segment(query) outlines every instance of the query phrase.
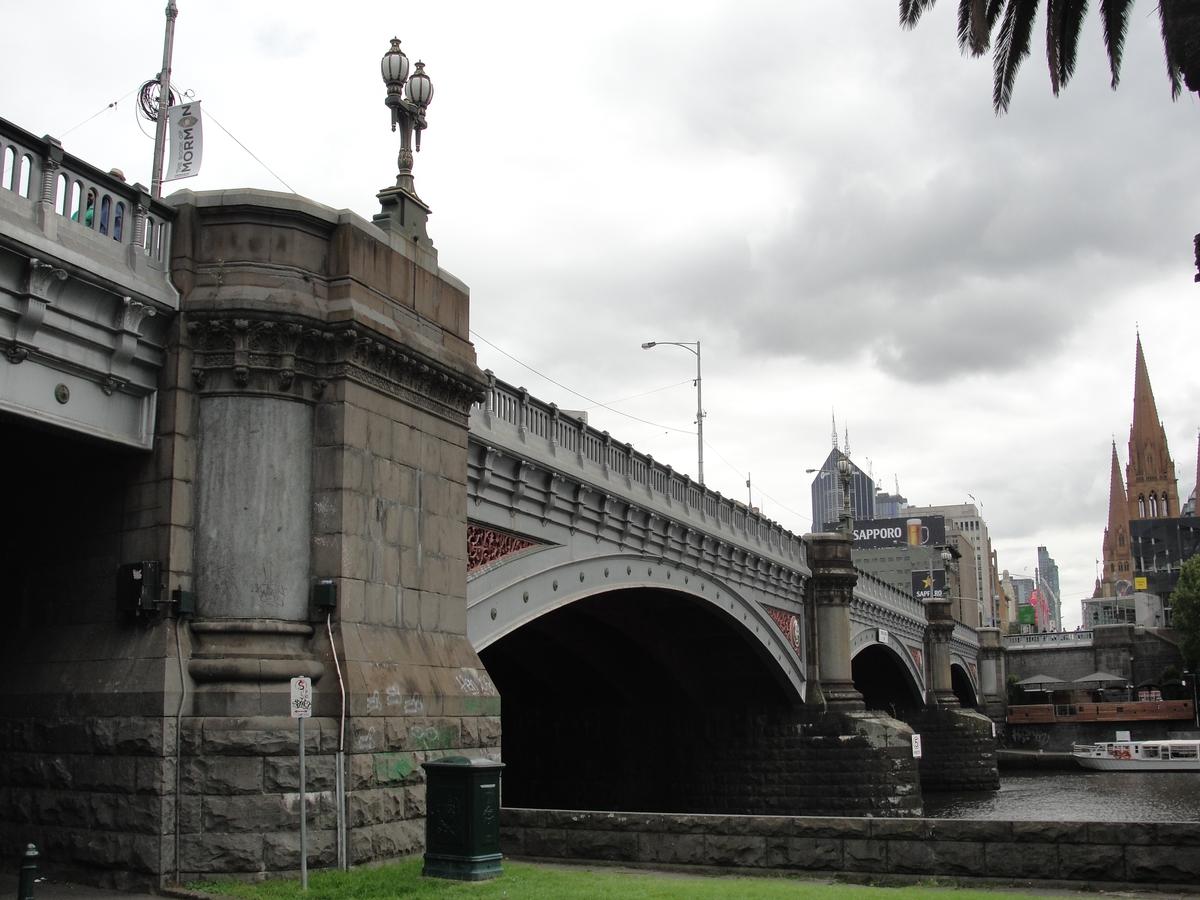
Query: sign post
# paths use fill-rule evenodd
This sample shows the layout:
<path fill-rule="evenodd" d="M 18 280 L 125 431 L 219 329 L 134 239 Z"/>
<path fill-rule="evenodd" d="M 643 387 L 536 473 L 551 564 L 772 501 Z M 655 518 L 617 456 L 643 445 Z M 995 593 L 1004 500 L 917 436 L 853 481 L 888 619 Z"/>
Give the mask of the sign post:
<path fill-rule="evenodd" d="M 306 810 L 305 743 L 305 719 L 311 717 L 312 695 L 311 679 L 306 676 L 291 678 L 290 708 L 292 717 L 298 719 L 299 739 L 299 779 L 301 888 L 306 892 L 308 885 L 307 870 Z"/>

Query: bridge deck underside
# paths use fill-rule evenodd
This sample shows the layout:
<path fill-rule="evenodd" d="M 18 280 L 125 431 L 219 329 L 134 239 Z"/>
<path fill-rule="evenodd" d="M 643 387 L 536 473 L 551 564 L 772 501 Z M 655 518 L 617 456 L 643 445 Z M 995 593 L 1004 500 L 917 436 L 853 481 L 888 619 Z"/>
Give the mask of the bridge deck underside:
<path fill-rule="evenodd" d="M 757 711 L 782 713 L 792 708 L 794 694 L 780 681 L 776 668 L 718 612 L 694 599 L 664 591 L 646 589 L 617 591 L 587 598 L 533 620 L 485 649 L 482 657 L 503 698 L 505 805 L 514 806 L 625 810 L 692 811 L 728 808 L 722 794 L 720 758 L 731 754 L 731 741 Z"/>

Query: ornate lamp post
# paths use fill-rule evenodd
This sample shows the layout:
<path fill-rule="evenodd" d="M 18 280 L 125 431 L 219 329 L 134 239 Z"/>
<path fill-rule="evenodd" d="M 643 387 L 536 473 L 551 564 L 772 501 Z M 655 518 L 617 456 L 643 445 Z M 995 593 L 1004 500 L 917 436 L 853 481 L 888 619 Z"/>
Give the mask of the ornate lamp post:
<path fill-rule="evenodd" d="M 657 346 L 664 345 L 679 346 L 693 353 L 697 359 L 697 372 L 695 380 L 695 385 L 697 393 L 697 411 L 696 416 L 698 451 L 698 482 L 700 486 L 704 486 L 703 447 L 703 420 L 705 416 L 702 403 L 701 360 L 700 340 L 692 342 L 660 341 L 649 341 L 641 344 L 641 349 L 651 349 Z"/>
<path fill-rule="evenodd" d="M 401 145 L 398 157 L 398 174 L 395 186 L 379 192 L 382 212 L 374 217 L 375 223 L 386 230 L 399 232 L 432 250 L 425 226 L 430 209 L 417 195 L 412 174 L 414 151 L 420 152 L 421 132 L 427 127 L 426 112 L 433 95 L 433 86 L 422 61 L 417 61 L 410 76 L 410 61 L 400 48 L 400 39 L 392 38 L 390 48 L 381 59 L 381 74 L 387 90 L 385 104 L 390 108 L 392 131 L 400 130 Z"/>

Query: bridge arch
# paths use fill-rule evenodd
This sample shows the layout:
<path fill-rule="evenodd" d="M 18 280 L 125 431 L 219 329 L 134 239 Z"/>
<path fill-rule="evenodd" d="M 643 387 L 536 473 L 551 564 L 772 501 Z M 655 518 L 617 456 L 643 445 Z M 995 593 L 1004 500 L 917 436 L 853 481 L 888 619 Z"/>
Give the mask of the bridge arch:
<path fill-rule="evenodd" d="M 868 709 L 878 709 L 893 712 L 898 709 L 919 707 L 924 703 L 925 683 L 923 675 L 907 646 L 894 635 L 890 635 L 882 643 L 878 638 L 876 629 L 865 629 L 851 641 L 851 668 L 855 686 L 862 694 Z"/>
<path fill-rule="evenodd" d="M 953 655 L 951 663 L 951 674 L 952 688 L 962 707 L 967 708 L 977 708 L 979 704 L 979 690 L 971 668 L 964 659 L 957 655 Z"/>
<path fill-rule="evenodd" d="M 777 610 L 778 623 L 766 608 L 726 582 L 688 567 L 632 554 L 612 554 L 583 559 L 554 560 L 551 549 L 518 557 L 509 565 L 501 564 L 468 581 L 468 636 L 475 649 L 480 652 L 531 621 L 585 599 L 621 591 L 665 591 L 698 601 L 718 612 L 770 663 L 771 674 L 784 684 L 796 703 L 803 702 L 807 690 L 802 649 L 805 645 L 803 618 L 799 611 Z M 504 570 L 510 565 L 516 570 L 511 576 Z"/>
<path fill-rule="evenodd" d="M 695 812 L 721 802 L 724 765 L 742 758 L 764 721 L 782 722 L 802 700 L 769 648 L 780 629 L 770 618 L 755 619 L 749 606 L 716 582 L 671 566 L 668 574 L 656 561 L 618 563 L 611 557 L 590 569 L 564 564 L 509 588 L 524 609 L 519 616 L 504 608 L 504 591 L 484 596 L 472 606 L 468 628 L 487 628 L 479 634 L 479 655 L 501 695 L 506 803 L 514 806 Z M 539 584 L 553 593 L 537 603 Z"/>

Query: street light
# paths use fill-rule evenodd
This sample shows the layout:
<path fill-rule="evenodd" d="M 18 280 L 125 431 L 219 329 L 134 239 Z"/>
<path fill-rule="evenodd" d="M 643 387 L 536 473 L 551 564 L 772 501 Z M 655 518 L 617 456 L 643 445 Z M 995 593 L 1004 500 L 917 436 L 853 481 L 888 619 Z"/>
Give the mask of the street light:
<path fill-rule="evenodd" d="M 696 414 L 697 436 L 698 471 L 698 484 L 704 486 L 703 451 L 703 420 L 705 416 L 702 403 L 701 362 L 701 349 L 700 340 L 692 342 L 664 341 L 649 341 L 641 344 L 642 349 L 647 350 L 662 345 L 678 346 L 687 350 L 695 355 L 697 360 L 695 384 L 697 396 L 697 410 Z"/>
<path fill-rule="evenodd" d="M 414 162 L 412 140 L 415 131 L 415 148 L 418 153 L 420 148 L 421 131 L 427 127 L 425 112 L 432 98 L 433 90 L 430 78 L 424 71 L 424 62 L 416 61 L 414 73 L 409 77 L 409 60 L 400 48 L 400 39 L 393 37 L 390 48 L 381 59 L 381 76 L 387 88 L 385 103 L 391 110 L 392 128 L 394 132 L 399 124 L 401 132 L 401 147 L 398 157 L 399 171 L 396 186 L 415 196 L 412 168 Z"/>

